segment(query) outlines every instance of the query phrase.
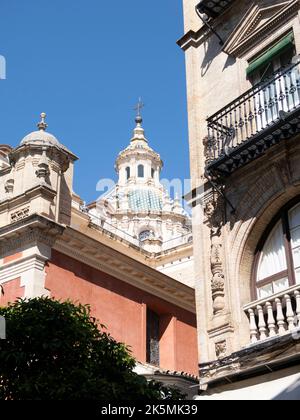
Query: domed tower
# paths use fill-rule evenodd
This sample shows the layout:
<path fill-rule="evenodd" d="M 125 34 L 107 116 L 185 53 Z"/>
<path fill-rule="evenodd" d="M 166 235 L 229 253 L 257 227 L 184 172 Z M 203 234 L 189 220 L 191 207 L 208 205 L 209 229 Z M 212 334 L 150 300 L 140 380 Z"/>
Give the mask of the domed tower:
<path fill-rule="evenodd" d="M 1 152 L 4 169 L 0 172 L 0 226 L 17 221 L 34 213 L 43 215 L 59 223 L 69 224 L 71 215 L 73 171 L 73 164 L 77 157 L 58 141 L 55 136 L 47 132 L 46 114 L 42 113 L 41 120 L 38 124 L 38 130 L 31 133 L 24 137 L 19 146 L 14 149 L 2 147 Z"/>
<path fill-rule="evenodd" d="M 191 232 L 189 218 L 178 199 L 172 200 L 160 181 L 160 176 L 163 165 L 160 155 L 149 146 L 142 124 L 143 120 L 139 112 L 135 120 L 136 124 L 129 146 L 118 155 L 115 166 L 118 176 L 118 181 L 115 188 L 93 205 L 89 206 L 94 222 L 103 225 L 108 229 L 150 252 L 159 252 L 168 247 L 173 239 L 188 241 L 188 236 Z"/>

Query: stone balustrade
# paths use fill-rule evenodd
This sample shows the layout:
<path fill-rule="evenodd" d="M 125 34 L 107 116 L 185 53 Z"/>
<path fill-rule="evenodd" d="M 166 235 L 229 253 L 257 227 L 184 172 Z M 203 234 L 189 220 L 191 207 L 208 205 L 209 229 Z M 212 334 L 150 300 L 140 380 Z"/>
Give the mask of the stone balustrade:
<path fill-rule="evenodd" d="M 261 341 L 294 332 L 300 327 L 300 284 L 282 292 L 265 299 L 254 302 L 244 307 L 244 310 L 248 317 L 250 329 L 250 337 L 251 345 Z"/>

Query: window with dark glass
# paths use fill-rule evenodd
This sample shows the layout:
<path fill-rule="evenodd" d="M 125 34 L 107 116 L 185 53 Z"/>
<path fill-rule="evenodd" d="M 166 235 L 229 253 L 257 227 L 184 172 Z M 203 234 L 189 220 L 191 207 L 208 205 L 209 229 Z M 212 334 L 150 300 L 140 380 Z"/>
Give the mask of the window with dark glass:
<path fill-rule="evenodd" d="M 293 33 L 290 33 L 284 37 L 271 46 L 266 50 L 262 53 L 249 62 L 249 65 L 247 69 L 247 75 L 252 83 L 254 85 L 267 80 L 274 76 L 283 68 L 292 63 L 292 61 L 296 54 L 296 50 L 294 37 Z"/>
<path fill-rule="evenodd" d="M 138 168 L 138 177 L 140 178 L 144 178 L 144 167 L 143 165 L 139 165 Z"/>
<path fill-rule="evenodd" d="M 147 348 L 147 363 L 151 364 L 155 366 L 159 366 L 160 362 L 160 351 L 159 338 L 160 322 L 159 317 L 156 313 L 149 309 L 147 311 L 147 336 L 146 340 Z"/>
<path fill-rule="evenodd" d="M 257 297 L 260 299 L 266 298 L 300 283 L 300 203 L 290 209 L 281 212 L 279 219 L 265 240 L 256 257 L 256 285 Z"/>
<path fill-rule="evenodd" d="M 127 167 L 126 170 L 126 176 L 127 180 L 129 180 L 131 176 L 131 172 L 130 167 Z"/>
<path fill-rule="evenodd" d="M 155 174 L 155 169 L 152 168 L 151 171 L 151 177 L 154 178 Z"/>

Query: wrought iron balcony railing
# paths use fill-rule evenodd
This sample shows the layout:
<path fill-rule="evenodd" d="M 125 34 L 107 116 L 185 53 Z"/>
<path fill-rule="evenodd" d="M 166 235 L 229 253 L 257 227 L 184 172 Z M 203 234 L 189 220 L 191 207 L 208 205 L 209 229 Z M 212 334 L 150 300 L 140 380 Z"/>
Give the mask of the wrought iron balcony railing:
<path fill-rule="evenodd" d="M 208 119 L 208 136 L 205 140 L 207 164 L 207 170 L 225 175 L 231 173 L 236 169 L 261 155 L 265 150 L 283 139 L 292 137 L 300 131 L 300 60 L 298 62 L 278 71 L 272 78 L 254 87 Z"/>

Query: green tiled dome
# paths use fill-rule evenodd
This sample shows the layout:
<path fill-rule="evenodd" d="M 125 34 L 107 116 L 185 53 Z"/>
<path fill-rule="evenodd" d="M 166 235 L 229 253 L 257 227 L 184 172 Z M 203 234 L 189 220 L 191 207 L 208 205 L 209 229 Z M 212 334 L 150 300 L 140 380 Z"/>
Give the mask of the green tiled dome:
<path fill-rule="evenodd" d="M 146 189 L 139 189 L 129 193 L 129 206 L 130 210 L 135 211 L 162 211 L 162 199 L 159 194 L 153 191 Z"/>

